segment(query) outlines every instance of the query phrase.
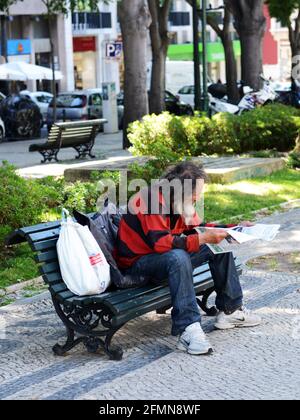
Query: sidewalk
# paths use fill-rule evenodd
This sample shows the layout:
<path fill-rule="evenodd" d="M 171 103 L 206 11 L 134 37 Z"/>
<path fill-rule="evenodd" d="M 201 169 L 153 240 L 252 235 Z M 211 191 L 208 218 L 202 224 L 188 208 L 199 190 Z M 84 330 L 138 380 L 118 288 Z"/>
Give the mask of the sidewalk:
<path fill-rule="evenodd" d="M 73 166 L 81 163 L 85 165 L 90 162 L 94 163 L 96 161 L 92 159 L 87 159 L 80 161 L 75 159 L 76 153 L 75 149 L 62 149 L 58 157 L 61 163 L 41 164 L 42 156 L 38 153 L 29 153 L 28 149 L 30 145 L 36 143 L 38 144 L 46 142 L 46 137 L 42 139 L 11 142 L 5 142 L 0 144 L 0 161 L 6 160 L 15 165 L 16 167 L 21 169 L 20 173 L 25 176 L 41 177 L 49 175 L 54 176 L 61 176 L 64 174 L 64 170 Z M 129 152 L 122 150 L 122 131 L 115 134 L 99 134 L 96 139 L 93 151 L 96 155 L 97 159 L 103 161 L 114 159 L 121 159 L 130 156 Z"/>
<path fill-rule="evenodd" d="M 88 355 L 84 348 L 77 348 L 68 357 L 58 358 L 52 354 L 51 346 L 64 337 L 63 325 L 55 314 L 47 294 L 0 309 L 0 320 L 6 323 L 6 339 L 0 337 L 0 399 L 145 399 L 149 400 L 180 399 L 300 399 L 300 360 L 299 355 L 300 333 L 300 314 L 299 273 L 274 273 L 246 270 L 242 276 L 246 305 L 263 317 L 263 324 L 257 328 L 222 332 L 213 330 L 213 319 L 203 316 L 203 324 L 216 351 L 211 357 L 194 357 L 175 350 L 176 339 L 170 336 L 170 314 L 158 316 L 154 312 L 131 322 L 121 330 L 115 339 L 125 348 L 124 359 L 120 362 L 110 361 L 102 355 Z M 259 242 L 241 248 L 240 257 L 245 261 L 255 256 L 277 251 L 300 250 L 300 208 L 263 219 L 268 223 L 280 223 L 284 226 L 278 238 L 271 245 Z"/>

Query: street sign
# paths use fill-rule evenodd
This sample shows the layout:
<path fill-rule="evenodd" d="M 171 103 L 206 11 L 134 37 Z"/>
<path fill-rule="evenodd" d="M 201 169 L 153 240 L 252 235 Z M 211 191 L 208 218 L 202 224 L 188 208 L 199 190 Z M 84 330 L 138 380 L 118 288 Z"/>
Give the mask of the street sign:
<path fill-rule="evenodd" d="M 123 50 L 123 43 L 121 42 L 108 42 L 106 45 L 106 58 L 116 59 L 120 58 Z"/>

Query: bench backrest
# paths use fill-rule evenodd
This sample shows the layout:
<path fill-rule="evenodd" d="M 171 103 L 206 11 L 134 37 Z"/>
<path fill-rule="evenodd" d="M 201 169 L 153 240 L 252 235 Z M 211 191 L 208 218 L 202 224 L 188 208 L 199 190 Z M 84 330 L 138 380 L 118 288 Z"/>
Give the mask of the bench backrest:
<path fill-rule="evenodd" d="M 108 120 L 102 119 L 86 121 L 79 121 L 64 123 L 57 123 L 53 125 L 49 133 L 48 138 L 48 142 L 53 144 L 57 143 L 57 146 L 60 148 L 70 147 L 83 144 L 88 144 L 94 141 L 97 134 L 100 128 Z"/>

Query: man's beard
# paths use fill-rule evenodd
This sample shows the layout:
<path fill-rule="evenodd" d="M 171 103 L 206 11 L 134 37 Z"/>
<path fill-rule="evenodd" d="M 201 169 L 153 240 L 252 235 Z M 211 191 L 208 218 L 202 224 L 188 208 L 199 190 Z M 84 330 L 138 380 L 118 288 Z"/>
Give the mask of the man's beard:
<path fill-rule="evenodd" d="M 193 220 L 195 216 L 196 210 L 194 206 L 191 202 L 187 203 L 185 203 L 180 200 L 174 203 L 174 213 L 177 214 L 181 215 L 184 221 L 186 226 L 187 226 L 191 225 Z"/>

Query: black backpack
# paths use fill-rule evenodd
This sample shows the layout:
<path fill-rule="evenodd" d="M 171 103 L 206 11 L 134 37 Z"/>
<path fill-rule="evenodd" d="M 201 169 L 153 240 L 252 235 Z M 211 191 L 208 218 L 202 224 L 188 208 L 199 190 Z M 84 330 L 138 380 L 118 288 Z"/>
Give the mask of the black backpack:
<path fill-rule="evenodd" d="M 113 255 L 115 250 L 118 233 L 118 229 L 122 218 L 122 212 L 117 208 L 113 213 L 109 212 L 110 203 L 106 201 L 103 211 L 94 215 L 91 217 L 75 210 L 73 213 L 77 222 L 83 226 L 88 226 L 91 232 L 99 245 L 107 260 L 110 266 L 110 271 L 112 283 L 118 288 L 128 288 L 146 285 L 151 279 L 143 276 L 134 276 L 121 272 L 117 265 L 116 261 Z"/>

